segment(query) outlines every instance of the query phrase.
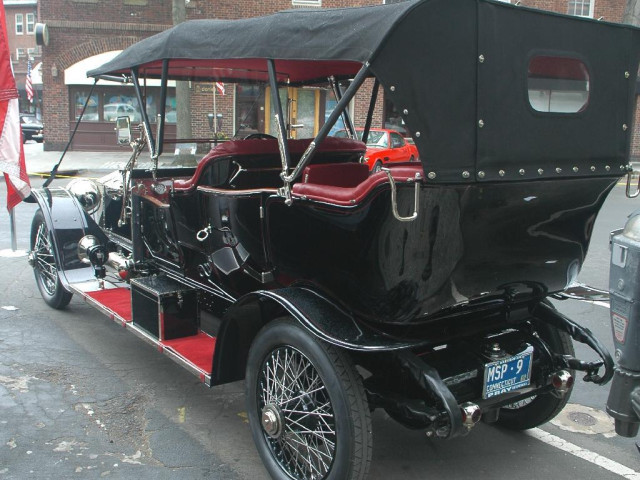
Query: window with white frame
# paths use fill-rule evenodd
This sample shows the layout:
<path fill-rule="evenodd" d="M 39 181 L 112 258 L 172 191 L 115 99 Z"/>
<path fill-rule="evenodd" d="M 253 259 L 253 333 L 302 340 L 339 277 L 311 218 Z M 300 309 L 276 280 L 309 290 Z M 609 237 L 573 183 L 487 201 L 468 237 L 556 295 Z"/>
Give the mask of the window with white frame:
<path fill-rule="evenodd" d="M 595 0 L 569 0 L 568 5 L 568 9 L 567 13 L 571 15 L 586 17 L 593 17 L 593 9 Z"/>
<path fill-rule="evenodd" d="M 25 56 L 25 49 L 23 48 L 17 48 L 16 51 L 16 60 L 19 60 Z"/>
<path fill-rule="evenodd" d="M 322 0 L 292 0 L 292 6 L 299 7 L 321 7 L 322 5 Z"/>
<path fill-rule="evenodd" d="M 24 31 L 24 19 L 23 14 L 19 13 L 20 14 L 15 14 L 15 30 L 17 35 L 23 35 Z"/>
<path fill-rule="evenodd" d="M 26 33 L 32 36 L 35 32 L 35 14 L 33 13 L 27 13 L 26 16 Z"/>

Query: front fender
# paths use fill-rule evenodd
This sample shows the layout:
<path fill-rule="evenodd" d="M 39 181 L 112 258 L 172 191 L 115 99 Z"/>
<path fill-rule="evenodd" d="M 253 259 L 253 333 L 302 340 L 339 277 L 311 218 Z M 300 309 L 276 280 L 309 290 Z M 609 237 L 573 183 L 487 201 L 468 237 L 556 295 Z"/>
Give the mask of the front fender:
<path fill-rule="evenodd" d="M 94 279 L 93 269 L 80 262 L 77 253 L 77 243 L 85 235 L 91 233 L 103 237 L 102 232 L 97 232 L 98 228 L 92 220 L 88 217 L 75 197 L 65 189 L 56 187 L 32 190 L 32 195 L 42 211 L 47 227 L 51 233 L 57 266 L 63 286 L 68 289 L 70 283 Z"/>

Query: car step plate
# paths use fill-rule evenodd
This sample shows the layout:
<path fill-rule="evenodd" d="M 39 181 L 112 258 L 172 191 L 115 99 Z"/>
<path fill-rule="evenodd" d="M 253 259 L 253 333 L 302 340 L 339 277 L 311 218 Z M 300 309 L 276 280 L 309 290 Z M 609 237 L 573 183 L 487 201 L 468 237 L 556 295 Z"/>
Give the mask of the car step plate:
<path fill-rule="evenodd" d="M 483 393 L 482 398 L 485 399 L 493 397 L 528 386 L 530 381 L 533 353 L 533 347 L 529 346 L 526 350 L 516 355 L 485 364 L 484 373 Z"/>

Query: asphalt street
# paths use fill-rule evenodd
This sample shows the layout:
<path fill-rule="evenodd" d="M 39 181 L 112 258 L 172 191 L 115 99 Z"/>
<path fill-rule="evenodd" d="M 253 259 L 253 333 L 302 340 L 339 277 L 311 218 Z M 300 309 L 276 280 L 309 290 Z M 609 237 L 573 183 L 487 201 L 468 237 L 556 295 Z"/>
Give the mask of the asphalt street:
<path fill-rule="evenodd" d="M 65 479 L 69 478 L 160 479 L 268 479 L 255 450 L 247 424 L 242 382 L 207 389 L 193 376 L 76 297 L 64 311 L 55 311 L 43 304 L 24 254 L 11 252 L 4 182 L 0 182 L 0 369 L 0 479 Z M 467 437 L 446 441 L 429 439 L 421 432 L 404 429 L 379 410 L 373 416 L 374 448 L 370 479 L 504 479 L 511 478 L 640 479 L 640 458 L 634 440 L 613 435 L 613 421 L 603 412 L 609 389 L 578 381 L 568 408 L 555 420 L 529 433 L 511 432 L 480 423 Z M 590 251 L 579 280 L 604 289 L 608 284 L 608 231 L 623 226 L 626 216 L 640 206 L 640 199 L 627 200 L 620 185 L 611 193 L 596 223 Z M 610 349 L 612 345 L 608 310 L 598 305 L 575 301 L 557 302 L 559 310 L 592 330 Z M 83 157 L 98 159 L 60 168 L 89 175 L 128 157 L 125 151 L 118 157 L 92 153 Z M 27 250 L 30 224 L 36 205 L 20 204 L 16 211 L 19 250 Z M 31 172 L 55 163 L 56 155 L 42 151 L 42 146 L 29 143 L 27 147 L 27 166 Z M 588 349 L 576 345 L 577 354 L 593 358 Z M 33 187 L 39 186 L 43 180 L 32 176 Z"/>

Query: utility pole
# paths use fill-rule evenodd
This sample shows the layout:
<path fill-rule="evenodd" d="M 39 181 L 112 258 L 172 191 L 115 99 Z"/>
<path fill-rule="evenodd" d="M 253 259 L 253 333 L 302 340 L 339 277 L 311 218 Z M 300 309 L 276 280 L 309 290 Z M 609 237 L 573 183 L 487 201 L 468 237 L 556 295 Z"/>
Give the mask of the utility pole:
<path fill-rule="evenodd" d="M 191 116 L 190 93 L 189 82 L 185 81 L 176 81 L 176 88 L 177 134 L 177 138 L 187 139 L 192 138 Z M 186 20 L 186 6 L 187 0 L 172 0 L 172 18 L 174 26 Z"/>

